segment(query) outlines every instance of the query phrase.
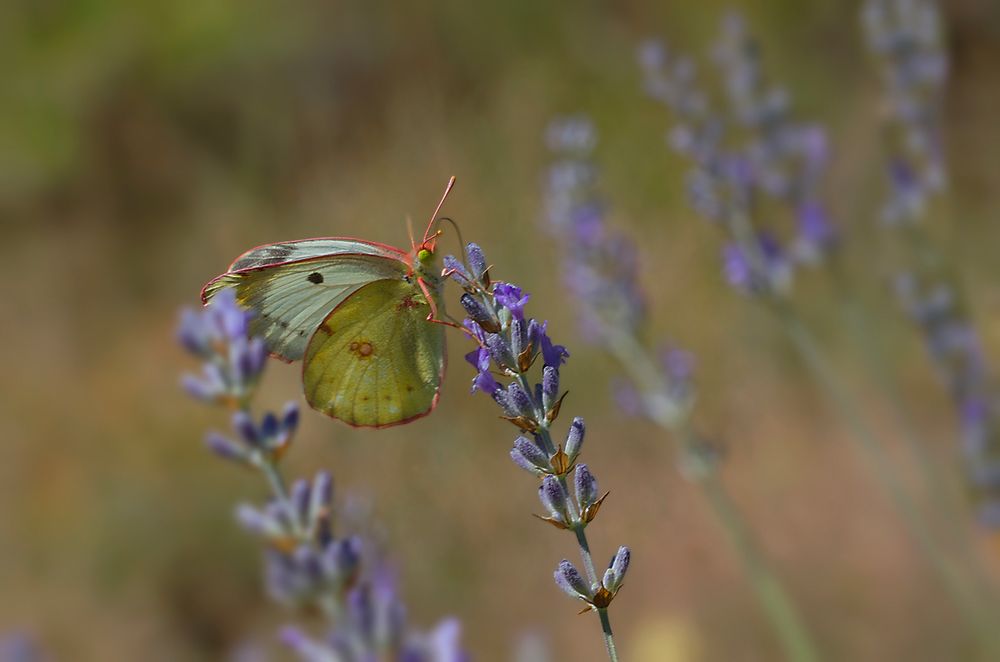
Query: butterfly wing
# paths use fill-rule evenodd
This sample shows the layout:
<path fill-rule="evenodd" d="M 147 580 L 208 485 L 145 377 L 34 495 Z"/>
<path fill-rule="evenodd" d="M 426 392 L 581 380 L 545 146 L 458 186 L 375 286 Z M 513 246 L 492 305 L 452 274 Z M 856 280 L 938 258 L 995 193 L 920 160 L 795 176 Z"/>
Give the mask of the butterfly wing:
<path fill-rule="evenodd" d="M 235 260 L 228 272 L 207 283 L 201 295 L 206 302 L 222 288 L 234 287 L 238 302 L 257 313 L 251 323 L 251 332 L 264 338 L 271 353 L 287 361 L 302 359 L 310 337 L 330 311 L 364 285 L 381 279 L 403 280 L 409 269 L 404 259 L 406 254 L 395 249 L 357 240 L 335 239 L 313 239 L 273 244 L 252 249 Z"/>
<path fill-rule="evenodd" d="M 423 293 L 416 285 L 400 279 L 384 279 L 367 284 L 348 297 L 329 314 L 313 335 L 306 350 L 303 367 L 303 384 L 307 401 L 315 409 L 354 426 L 383 427 L 405 423 L 429 413 L 436 404 L 445 366 L 443 325 L 427 322 L 430 308 Z"/>
<path fill-rule="evenodd" d="M 307 260 L 345 254 L 369 255 L 404 261 L 407 256 L 406 252 L 394 247 L 358 239 L 329 237 L 282 242 L 263 245 L 252 249 L 239 256 L 229 267 L 230 272 L 281 264 L 287 264 Z"/>

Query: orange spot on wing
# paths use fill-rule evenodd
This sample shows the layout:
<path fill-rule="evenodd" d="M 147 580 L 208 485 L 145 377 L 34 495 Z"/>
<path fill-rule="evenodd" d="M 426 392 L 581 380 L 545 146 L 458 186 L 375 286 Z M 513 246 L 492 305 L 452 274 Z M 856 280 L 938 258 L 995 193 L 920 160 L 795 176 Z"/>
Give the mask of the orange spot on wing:
<path fill-rule="evenodd" d="M 349 344 L 348 349 L 350 352 L 359 358 L 367 358 L 373 355 L 375 351 L 374 344 L 367 340 L 362 339 L 353 341 Z"/>

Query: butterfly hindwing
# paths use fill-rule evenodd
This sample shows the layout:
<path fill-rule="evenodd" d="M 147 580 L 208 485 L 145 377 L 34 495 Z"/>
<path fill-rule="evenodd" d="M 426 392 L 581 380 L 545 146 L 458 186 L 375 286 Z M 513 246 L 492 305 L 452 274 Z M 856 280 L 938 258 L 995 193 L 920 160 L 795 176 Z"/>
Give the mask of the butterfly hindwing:
<path fill-rule="evenodd" d="M 443 325 L 427 322 L 430 308 L 423 293 L 416 285 L 400 277 L 375 281 L 363 286 L 344 300 L 323 320 L 310 340 L 304 356 L 303 381 L 306 398 L 313 408 L 355 426 L 384 427 L 409 421 L 428 413 L 436 403 L 445 365 Z"/>
<path fill-rule="evenodd" d="M 255 249 L 237 259 L 234 265 L 253 265 L 231 270 L 209 283 L 202 292 L 205 302 L 226 286 L 235 288 L 238 302 L 256 313 L 251 322 L 251 332 L 264 338 L 270 352 L 288 361 L 302 359 L 310 337 L 330 311 L 364 285 L 382 279 L 402 280 L 408 268 L 401 260 L 384 255 L 353 253 L 329 254 L 286 262 L 277 261 L 276 247 L 301 245 L 308 242 L 291 242 Z M 341 249 L 375 246 L 358 242 L 351 245 L 343 240 Z M 324 241 L 324 248 L 331 249 L 330 240 L 308 240 L 316 242 Z M 293 254 L 301 255 L 301 249 Z"/>

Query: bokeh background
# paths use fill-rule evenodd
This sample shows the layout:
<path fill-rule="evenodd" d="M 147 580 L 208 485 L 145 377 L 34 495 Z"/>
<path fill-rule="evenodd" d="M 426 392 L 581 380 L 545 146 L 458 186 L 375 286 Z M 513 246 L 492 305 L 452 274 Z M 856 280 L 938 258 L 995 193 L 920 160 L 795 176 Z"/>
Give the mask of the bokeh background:
<path fill-rule="evenodd" d="M 625 660 L 772 660 L 781 654 L 732 556 L 696 491 L 677 473 L 670 442 L 661 431 L 619 413 L 607 386 L 618 370 L 599 350 L 583 345 L 553 260 L 555 247 L 539 228 L 545 125 L 556 114 L 587 112 L 603 136 L 598 151 L 615 222 L 639 240 L 655 331 L 699 355 L 698 426 L 727 445 L 724 475 L 831 660 L 961 659 L 971 640 L 876 488 L 845 446 L 845 432 L 765 314 L 728 289 L 720 275 L 716 237 L 687 207 L 681 178 L 686 164 L 662 145 L 669 117 L 642 94 L 633 55 L 639 40 L 658 35 L 680 49 L 704 54 L 726 8 L 742 9 L 765 46 L 764 63 L 793 91 L 800 114 L 828 125 L 836 158 L 827 186 L 856 290 L 879 314 L 882 345 L 941 463 L 960 486 L 955 422 L 946 397 L 889 292 L 882 238 L 874 222 L 879 195 L 878 86 L 860 35 L 856 3 L 839 0 L 718 2 L 334 2 L 77 0 L 72 2 L 8 0 L 0 5 L 0 190 L 3 359 L 0 387 L 0 631 L 29 633 L 58 660 L 215 660 L 254 645 L 283 660 L 272 632 L 294 617 L 263 596 L 257 545 L 230 519 L 235 501 L 263 498 L 262 481 L 213 459 L 200 443 L 207 427 L 225 428 L 225 416 L 192 403 L 177 388 L 179 372 L 196 367 L 173 342 L 177 309 L 196 304 L 199 287 L 245 248 L 265 242 L 319 235 L 350 235 L 406 246 L 406 217 L 426 218 L 450 174 L 460 179 L 445 211 L 485 248 L 497 275 L 532 291 L 532 309 L 571 350 L 564 413 L 588 415 L 587 460 L 611 495 L 591 531 L 598 560 L 628 543 L 635 560 L 613 616 Z M 481 661 L 511 660 L 524 637 L 543 639 L 555 660 L 602 660 L 597 624 L 551 585 L 555 563 L 576 554 L 571 538 L 536 521 L 535 481 L 507 459 L 513 431 L 482 396 L 469 396 L 464 338 L 450 337 L 450 370 L 439 410 L 416 423 L 379 432 L 354 430 L 308 411 L 287 465 L 293 474 L 332 469 L 341 499 L 368 505 L 399 574 L 413 621 L 428 625 L 449 614 L 462 618 L 467 645 Z M 951 214 L 932 219 L 931 231 L 957 263 L 989 353 L 1000 351 L 999 186 L 1000 8 L 989 0 L 949 0 L 944 6 L 953 68 L 946 111 L 952 179 Z M 838 324 L 827 273 L 816 271 L 797 282 L 796 298 L 887 437 L 897 432 Z M 258 402 L 272 406 L 300 396 L 297 367 L 273 364 Z M 969 521 L 968 533 L 997 580 L 1000 549 Z M 459 250 L 453 233 L 441 245 Z"/>

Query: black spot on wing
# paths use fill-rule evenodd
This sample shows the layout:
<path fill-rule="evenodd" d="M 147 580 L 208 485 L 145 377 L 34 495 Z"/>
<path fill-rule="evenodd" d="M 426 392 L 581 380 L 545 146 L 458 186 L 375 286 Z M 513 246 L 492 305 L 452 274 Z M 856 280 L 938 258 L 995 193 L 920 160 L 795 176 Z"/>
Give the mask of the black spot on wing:
<path fill-rule="evenodd" d="M 322 274 L 318 272 L 313 272 L 308 275 L 307 280 L 314 284 L 320 284 L 324 282 L 324 278 Z"/>

